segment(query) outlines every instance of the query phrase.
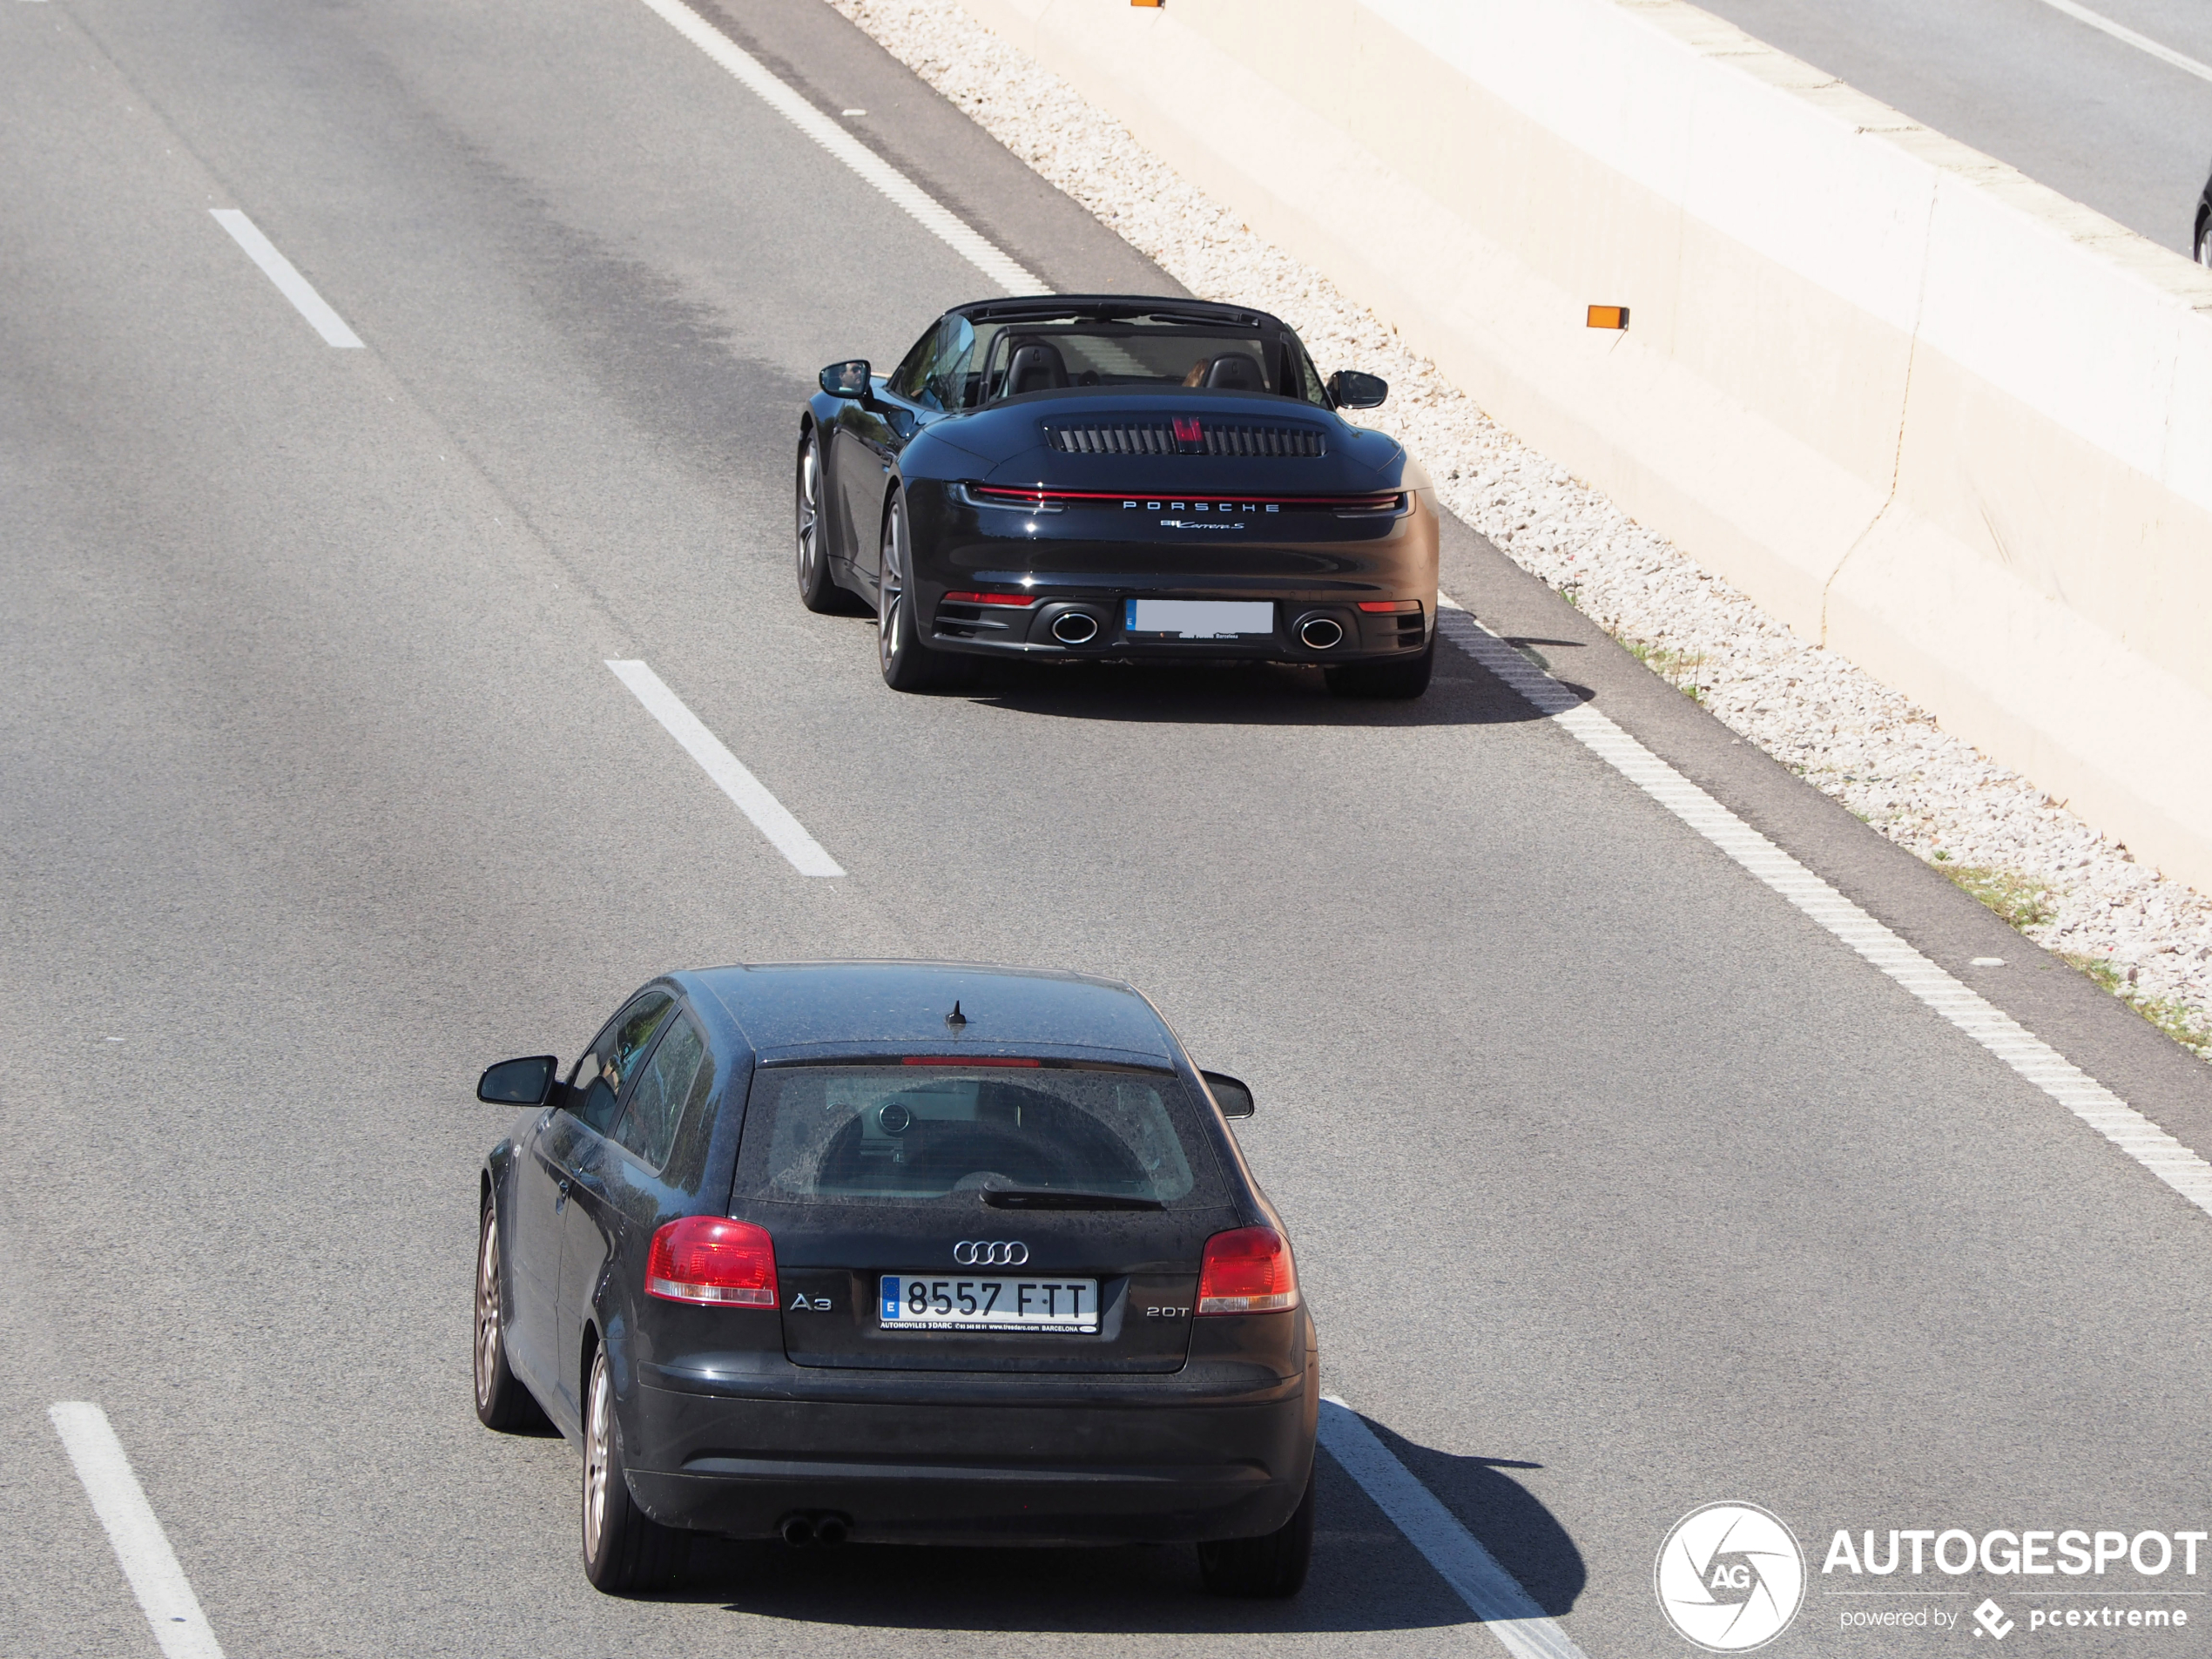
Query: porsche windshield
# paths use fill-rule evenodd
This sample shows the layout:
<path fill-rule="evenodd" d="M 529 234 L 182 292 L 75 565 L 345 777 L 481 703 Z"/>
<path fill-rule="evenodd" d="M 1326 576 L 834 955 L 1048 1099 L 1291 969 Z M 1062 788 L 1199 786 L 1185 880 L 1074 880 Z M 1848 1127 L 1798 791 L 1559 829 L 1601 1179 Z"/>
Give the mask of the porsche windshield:
<path fill-rule="evenodd" d="M 786 1201 L 930 1199 L 999 1189 L 1106 1194 L 1168 1203 L 1189 1197 L 1198 1180 L 1187 1145 L 1192 1109 L 1183 1085 L 1172 1074 L 1068 1068 L 1002 1069 L 862 1065 L 765 1069 L 756 1074 L 747 1109 L 741 1162 L 765 1196 Z"/>
<path fill-rule="evenodd" d="M 1157 314 L 1109 320 L 1082 318 L 970 321 L 949 316 L 921 342 L 893 377 L 893 389 L 929 407 L 948 410 L 969 408 L 1028 394 L 1093 388 L 1139 388 L 1161 393 L 1184 389 L 1284 395 L 1321 403 L 1321 388 L 1303 351 L 1288 334 L 1242 328 L 1229 321 Z"/>

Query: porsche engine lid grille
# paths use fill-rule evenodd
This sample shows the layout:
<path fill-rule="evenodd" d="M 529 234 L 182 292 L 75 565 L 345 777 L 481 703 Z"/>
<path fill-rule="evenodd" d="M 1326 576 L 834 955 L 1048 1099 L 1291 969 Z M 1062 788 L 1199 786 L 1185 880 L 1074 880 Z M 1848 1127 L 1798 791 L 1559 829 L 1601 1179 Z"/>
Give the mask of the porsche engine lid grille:
<path fill-rule="evenodd" d="M 1305 426 L 1219 422 L 1208 419 L 1166 418 L 1106 424 L 1046 427 L 1048 446 L 1062 453 L 1127 455 L 1195 455 L 1273 457 L 1317 457 L 1325 454 L 1325 438 L 1320 431 Z"/>

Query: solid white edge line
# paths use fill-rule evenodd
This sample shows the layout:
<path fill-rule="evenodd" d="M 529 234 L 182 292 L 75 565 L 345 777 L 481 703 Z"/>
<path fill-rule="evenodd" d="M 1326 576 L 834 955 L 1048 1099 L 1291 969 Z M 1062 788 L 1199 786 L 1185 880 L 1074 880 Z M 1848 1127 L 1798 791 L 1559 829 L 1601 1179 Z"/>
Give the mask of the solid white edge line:
<path fill-rule="evenodd" d="M 210 212 L 330 347 L 361 349 L 364 343 L 240 209 L 211 209 Z"/>
<path fill-rule="evenodd" d="M 1462 651 L 1716 846 L 1952 1025 L 2091 1127 L 2198 1209 L 2212 1215 L 2212 1165 L 2069 1062 L 2063 1055 L 1937 965 L 1649 751 L 1604 715 L 1583 703 L 1448 597 L 1440 594 L 1439 629 Z"/>
<path fill-rule="evenodd" d="M 842 877 L 846 873 L 796 819 L 643 661 L 606 659 L 607 665 L 765 838 L 801 874 L 812 877 Z"/>
<path fill-rule="evenodd" d="M 58 1402 L 49 1407 L 50 1417 L 166 1659 L 222 1659 L 222 1650 L 102 1407 L 94 1402 Z"/>
<path fill-rule="evenodd" d="M 925 192 L 679 0 L 642 0 L 643 3 L 803 132 L 1010 294 L 1047 293 L 1050 291 L 1033 275 Z"/>
<path fill-rule="evenodd" d="M 1365 1421 L 1338 1396 L 1324 1395 L 1320 1405 L 1319 1442 L 1454 1590 L 1487 1629 L 1515 1659 L 1585 1659 L 1581 1649 L 1497 1561 L 1476 1537 L 1385 1447 Z"/>
<path fill-rule="evenodd" d="M 2044 4 L 2202 79 L 2212 82 L 2212 66 L 2178 52 L 2072 0 L 2043 0 Z"/>

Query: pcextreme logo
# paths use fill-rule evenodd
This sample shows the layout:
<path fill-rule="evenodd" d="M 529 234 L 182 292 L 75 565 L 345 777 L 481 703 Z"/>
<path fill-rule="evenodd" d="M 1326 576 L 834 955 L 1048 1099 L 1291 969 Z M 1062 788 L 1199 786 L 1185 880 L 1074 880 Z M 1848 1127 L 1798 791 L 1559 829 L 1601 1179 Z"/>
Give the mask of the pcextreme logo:
<path fill-rule="evenodd" d="M 1787 1629 L 1802 1605 L 1806 1575 L 1804 1557 L 1792 1533 L 1776 1515 L 1755 1505 L 1719 1501 L 1696 1509 L 1675 1524 L 1661 1546 L 1655 1570 L 1655 1590 L 1663 1615 L 1679 1635 L 1705 1650 L 1718 1653 L 1743 1653 L 1766 1645 Z"/>

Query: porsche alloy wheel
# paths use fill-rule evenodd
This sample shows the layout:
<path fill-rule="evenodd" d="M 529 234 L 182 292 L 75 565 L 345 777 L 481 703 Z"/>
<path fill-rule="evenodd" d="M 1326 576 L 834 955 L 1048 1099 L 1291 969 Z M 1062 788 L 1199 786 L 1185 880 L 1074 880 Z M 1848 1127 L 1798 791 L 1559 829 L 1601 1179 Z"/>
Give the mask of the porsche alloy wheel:
<path fill-rule="evenodd" d="M 927 690 L 941 683 L 947 678 L 944 654 L 927 648 L 918 637 L 916 606 L 908 587 L 911 556 L 903 502 L 894 497 L 885 517 L 880 555 L 878 608 L 880 664 L 885 683 L 894 690 L 911 692 Z"/>
<path fill-rule="evenodd" d="M 825 543 L 822 516 L 822 475 L 818 435 L 810 430 L 801 441 L 798 460 L 795 494 L 796 577 L 802 604 L 813 612 L 831 613 L 850 609 L 850 603 L 831 576 Z"/>

